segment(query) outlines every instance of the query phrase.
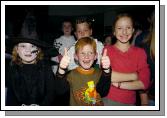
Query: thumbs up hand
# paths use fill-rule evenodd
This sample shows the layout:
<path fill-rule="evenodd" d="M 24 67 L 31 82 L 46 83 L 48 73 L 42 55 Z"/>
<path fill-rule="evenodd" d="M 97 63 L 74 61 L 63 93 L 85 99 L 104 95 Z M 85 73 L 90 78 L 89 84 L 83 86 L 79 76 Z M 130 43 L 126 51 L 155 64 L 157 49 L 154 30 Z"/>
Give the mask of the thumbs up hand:
<path fill-rule="evenodd" d="M 107 49 L 104 49 L 104 52 L 101 59 L 102 68 L 105 70 L 109 70 L 110 68 L 110 60 L 108 56 L 107 55 Z"/>
<path fill-rule="evenodd" d="M 60 74 L 64 74 L 65 73 L 64 69 L 68 69 L 67 68 L 70 62 L 70 58 L 67 53 L 67 48 L 64 48 L 64 54 L 60 62 L 59 68 L 59 72 Z"/>

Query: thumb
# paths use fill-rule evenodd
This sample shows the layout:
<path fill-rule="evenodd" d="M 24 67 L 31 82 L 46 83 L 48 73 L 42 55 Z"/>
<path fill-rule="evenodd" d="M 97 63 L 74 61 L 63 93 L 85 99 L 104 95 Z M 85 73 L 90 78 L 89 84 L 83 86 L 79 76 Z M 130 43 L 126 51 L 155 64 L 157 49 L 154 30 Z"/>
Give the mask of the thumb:
<path fill-rule="evenodd" d="M 107 49 L 104 49 L 103 56 L 107 56 Z"/>
<path fill-rule="evenodd" d="M 64 48 L 64 56 L 67 56 L 67 48 Z"/>

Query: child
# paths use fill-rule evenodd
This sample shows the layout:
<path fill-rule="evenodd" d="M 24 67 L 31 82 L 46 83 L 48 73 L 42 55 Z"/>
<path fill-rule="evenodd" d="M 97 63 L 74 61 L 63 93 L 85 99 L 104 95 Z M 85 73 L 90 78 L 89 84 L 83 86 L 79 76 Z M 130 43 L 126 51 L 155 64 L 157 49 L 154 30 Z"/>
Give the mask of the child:
<path fill-rule="evenodd" d="M 132 37 L 134 30 L 133 25 L 133 21 L 130 15 L 126 14 L 121 14 L 117 16 L 113 26 L 114 30 L 114 36 L 115 36 L 117 40 L 115 44 L 111 46 L 106 46 L 105 49 L 107 49 L 108 54 L 107 55 L 109 56 L 112 68 L 112 84 L 110 88 L 109 93 L 106 98 L 103 99 L 104 105 L 114 105 L 118 106 L 127 105 L 135 105 L 136 99 L 136 90 L 145 89 L 147 89 L 149 85 L 149 81 L 150 73 L 149 68 L 147 62 L 147 57 L 144 50 L 140 48 L 135 47 L 130 44 L 130 41 Z M 120 77 L 121 76 L 113 76 L 114 72 L 119 73 L 125 73 L 129 74 L 137 73 L 139 79 L 135 80 L 127 80 L 126 76 L 122 76 L 122 81 Z M 115 77 L 119 77 L 120 80 L 116 80 L 118 79 Z M 133 78 L 132 75 L 131 78 Z"/>
<path fill-rule="evenodd" d="M 36 105 L 49 106 L 54 105 L 56 92 L 63 91 L 64 89 L 61 90 L 61 83 L 59 82 L 64 82 L 59 80 L 55 80 L 55 78 L 51 68 L 50 65 L 43 60 L 44 53 L 43 53 L 42 49 L 46 49 L 50 47 L 45 43 L 37 39 L 20 38 L 18 37 L 16 38 L 12 38 L 13 51 L 12 52 L 12 61 L 6 73 L 6 77 L 7 93 L 6 105 L 13 106 L 27 105 L 26 106 L 32 105 Z"/>
<path fill-rule="evenodd" d="M 61 55 L 54 57 L 52 57 L 52 61 L 57 61 L 59 63 L 61 59 L 64 52 L 64 48 L 67 47 L 65 48 L 69 48 L 75 43 L 75 39 L 73 35 L 72 34 L 73 29 L 72 24 L 70 20 L 64 20 L 62 24 L 62 27 L 63 35 L 58 38 L 54 40 L 54 47 L 58 49 L 59 50 L 59 54 Z M 57 66 L 53 66 L 53 72 L 56 73 L 57 71 Z"/>
<path fill-rule="evenodd" d="M 140 91 L 141 105 L 145 105 L 154 106 L 155 104 L 155 12 L 153 11 L 149 20 L 150 20 L 150 30 L 149 28 L 150 32 L 148 34 L 138 46 L 143 47 L 146 52 L 148 58 L 147 61 L 150 67 L 151 76 L 150 77 L 151 80 L 150 87 L 147 91 Z"/>
<path fill-rule="evenodd" d="M 86 18 L 80 18 L 76 20 L 76 22 L 75 29 L 76 27 L 75 35 L 77 39 L 77 40 L 83 37 L 90 37 L 92 34 L 92 25 L 90 21 Z M 75 44 L 74 42 L 74 45 L 68 49 L 68 55 L 70 56 L 71 60 L 71 61 L 68 67 L 68 70 L 71 70 L 79 66 L 75 63 L 74 59 L 75 47 L 76 42 Z M 100 65 L 100 61 L 103 48 L 104 47 L 102 43 L 96 39 L 94 39 L 97 45 L 97 50 L 96 50 L 98 54 L 97 57 L 98 55 L 97 60 L 97 64 Z"/>
<path fill-rule="evenodd" d="M 80 39 L 76 42 L 75 49 L 75 58 L 78 63 L 79 67 L 76 68 L 72 70 L 66 75 L 65 71 L 67 68 L 70 62 L 70 57 L 67 53 L 67 51 L 65 48 L 65 52 L 63 57 L 60 63 L 59 68 L 57 74 L 57 78 L 64 79 L 68 81 L 70 85 L 70 105 L 76 106 L 81 105 L 103 105 L 101 99 L 101 97 L 103 97 L 107 95 L 111 82 L 111 75 L 110 62 L 109 57 L 106 55 L 107 51 L 106 49 L 101 60 L 103 70 L 98 69 L 93 67 L 93 64 L 97 57 L 96 46 L 96 41 L 89 37 L 84 37 Z"/>
<path fill-rule="evenodd" d="M 112 43 L 112 36 L 111 35 L 108 35 L 104 36 L 104 46 L 109 45 L 113 44 Z"/>

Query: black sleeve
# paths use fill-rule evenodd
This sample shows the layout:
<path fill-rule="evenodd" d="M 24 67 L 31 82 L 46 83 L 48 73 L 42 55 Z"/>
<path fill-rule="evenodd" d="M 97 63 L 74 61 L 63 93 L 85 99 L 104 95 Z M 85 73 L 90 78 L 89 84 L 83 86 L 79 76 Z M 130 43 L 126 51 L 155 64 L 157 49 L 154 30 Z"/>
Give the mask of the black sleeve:
<path fill-rule="evenodd" d="M 48 67 L 48 72 L 45 71 L 45 73 L 47 76 L 46 80 L 45 78 L 46 84 L 46 95 L 41 105 L 44 106 L 46 105 L 49 106 L 47 105 L 51 106 L 57 104 L 57 102 L 61 102 L 57 100 L 59 96 L 63 95 L 63 94 L 69 90 L 69 86 L 67 81 L 64 80 L 66 79 L 57 79 L 54 74 L 51 68 Z"/>
<path fill-rule="evenodd" d="M 55 91 L 59 94 L 62 94 L 66 92 L 67 90 L 68 92 L 70 88 L 69 83 L 67 80 L 67 74 L 69 73 L 63 74 L 61 74 L 57 71 L 55 78 L 56 83 L 57 87 L 57 91 Z"/>
<path fill-rule="evenodd" d="M 98 93 L 99 93 L 101 97 L 105 97 L 108 93 L 110 88 L 111 82 L 111 70 L 110 73 L 106 73 L 103 71 L 102 70 L 102 74 L 99 81 L 96 86 L 96 89 Z"/>

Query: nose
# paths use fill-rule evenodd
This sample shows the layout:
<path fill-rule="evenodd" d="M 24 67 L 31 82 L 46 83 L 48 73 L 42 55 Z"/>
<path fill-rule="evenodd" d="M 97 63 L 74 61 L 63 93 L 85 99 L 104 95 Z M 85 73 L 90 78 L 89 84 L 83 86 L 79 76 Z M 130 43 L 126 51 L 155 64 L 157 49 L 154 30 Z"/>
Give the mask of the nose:
<path fill-rule="evenodd" d="M 123 29 L 123 34 L 127 34 L 127 29 Z"/>
<path fill-rule="evenodd" d="M 81 32 L 81 36 L 84 36 L 86 34 L 83 32 Z"/>
<path fill-rule="evenodd" d="M 25 52 L 31 52 L 31 49 L 27 47 L 26 49 L 25 47 Z"/>
<path fill-rule="evenodd" d="M 84 58 L 88 59 L 89 57 L 90 59 L 91 54 L 89 53 L 85 53 L 84 56 Z"/>

